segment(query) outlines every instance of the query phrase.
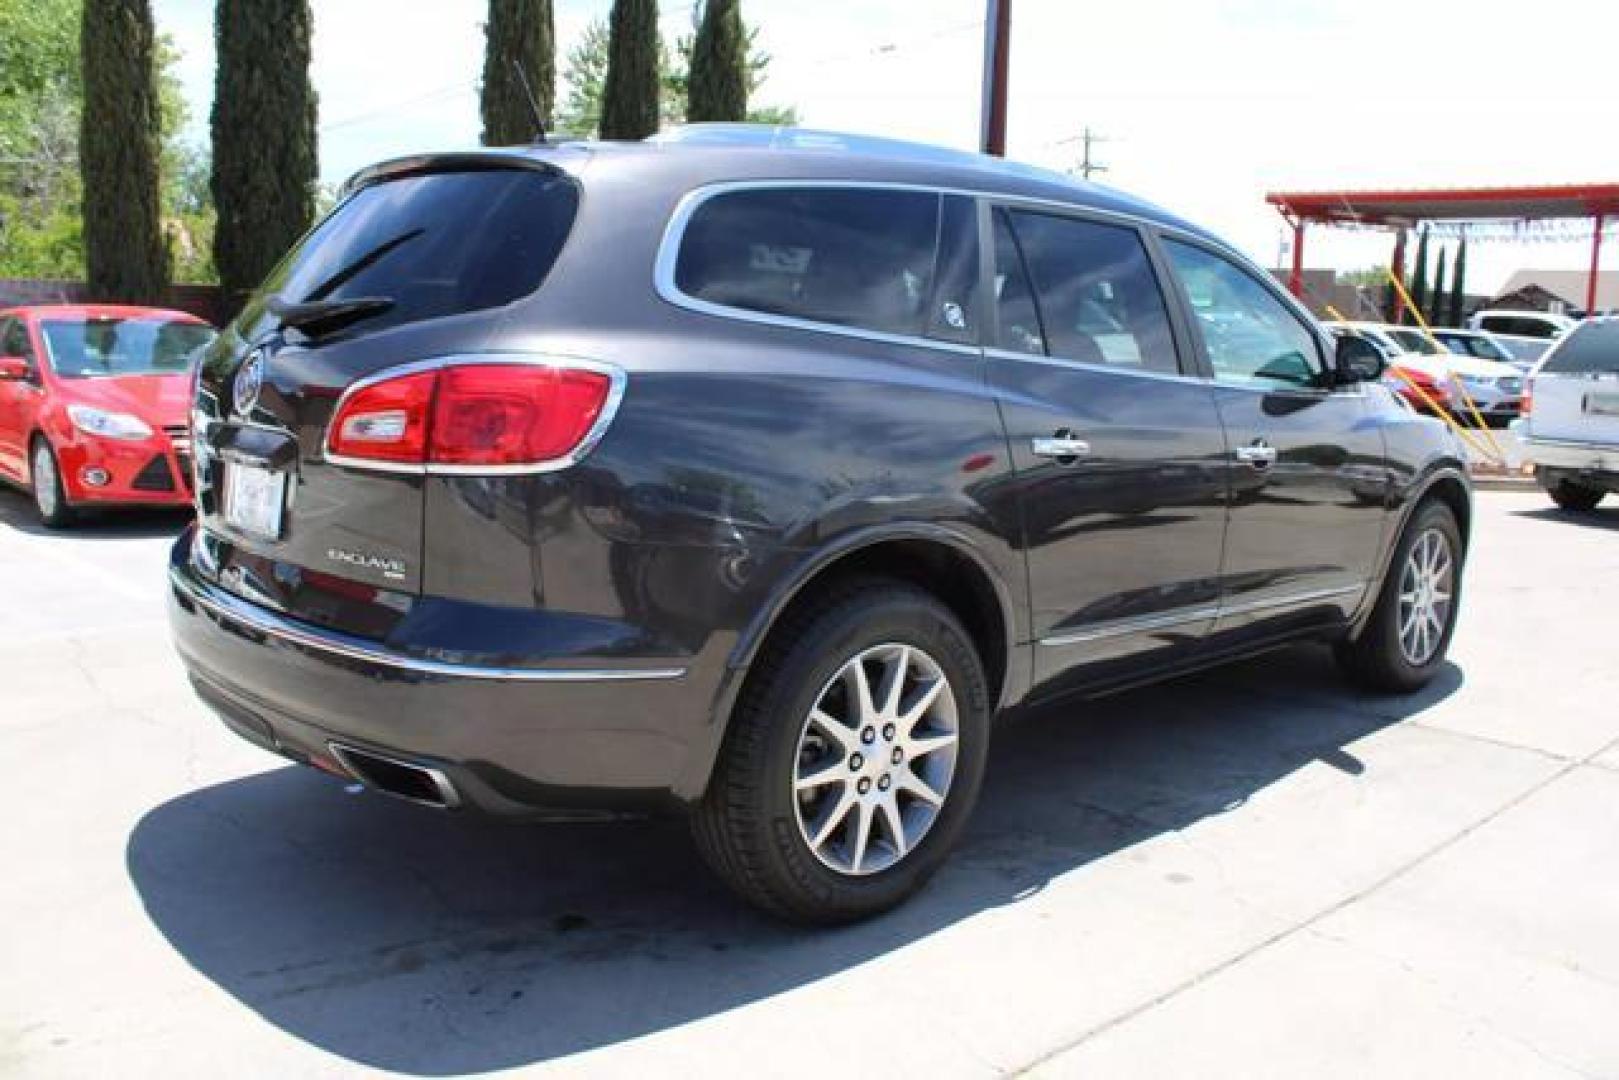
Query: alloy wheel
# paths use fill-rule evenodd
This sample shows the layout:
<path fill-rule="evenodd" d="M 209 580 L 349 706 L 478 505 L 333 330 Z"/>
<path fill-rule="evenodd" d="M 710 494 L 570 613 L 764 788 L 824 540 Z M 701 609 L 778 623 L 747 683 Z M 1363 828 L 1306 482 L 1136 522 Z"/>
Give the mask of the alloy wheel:
<path fill-rule="evenodd" d="M 1430 528 L 1421 533 L 1411 548 L 1401 573 L 1398 619 L 1400 648 L 1406 661 L 1417 668 L 1429 663 L 1439 650 L 1447 626 L 1454 594 L 1455 564 L 1448 539 L 1441 530 Z"/>
<path fill-rule="evenodd" d="M 35 446 L 32 473 L 34 495 L 37 507 L 43 517 L 48 518 L 52 517 L 57 513 L 59 488 L 55 461 L 48 446 L 42 441 Z"/>
<path fill-rule="evenodd" d="M 849 660 L 824 687 L 801 727 L 795 760 L 794 805 L 801 837 L 820 862 L 842 875 L 860 876 L 878 873 L 898 863 L 921 842 L 936 821 L 954 779 L 959 741 L 959 716 L 954 693 L 939 663 L 924 651 L 911 645 L 888 643 L 868 648 Z"/>

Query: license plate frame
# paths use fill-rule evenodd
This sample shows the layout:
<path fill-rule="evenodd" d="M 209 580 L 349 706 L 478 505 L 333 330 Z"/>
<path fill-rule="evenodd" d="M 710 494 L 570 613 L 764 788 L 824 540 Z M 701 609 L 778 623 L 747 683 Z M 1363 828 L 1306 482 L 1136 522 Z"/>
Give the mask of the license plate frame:
<path fill-rule="evenodd" d="M 286 472 L 260 468 L 240 462 L 229 462 L 225 465 L 223 509 L 223 517 L 228 526 L 244 534 L 266 540 L 280 540 L 283 531 L 287 481 Z"/>

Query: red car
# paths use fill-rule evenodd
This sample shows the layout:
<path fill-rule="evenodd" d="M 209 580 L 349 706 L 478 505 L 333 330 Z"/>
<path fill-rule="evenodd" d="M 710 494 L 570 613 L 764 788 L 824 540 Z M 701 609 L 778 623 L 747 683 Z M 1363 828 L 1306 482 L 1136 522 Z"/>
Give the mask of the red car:
<path fill-rule="evenodd" d="M 1451 390 L 1428 373 L 1395 360 L 1391 362 L 1382 381 L 1401 396 L 1418 412 L 1432 413 L 1434 404 L 1447 411 L 1453 408 Z"/>
<path fill-rule="evenodd" d="M 52 306 L 0 309 L 0 478 L 31 490 L 42 521 L 52 527 L 68 524 L 79 510 L 86 508 L 188 506 L 190 501 L 188 414 L 193 356 L 216 336 L 209 324 L 185 312 L 108 305 Z"/>

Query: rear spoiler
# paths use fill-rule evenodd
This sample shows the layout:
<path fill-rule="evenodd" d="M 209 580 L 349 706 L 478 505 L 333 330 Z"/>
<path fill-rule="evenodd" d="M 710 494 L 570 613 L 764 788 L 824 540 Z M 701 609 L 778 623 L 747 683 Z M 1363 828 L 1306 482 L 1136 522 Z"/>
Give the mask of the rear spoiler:
<path fill-rule="evenodd" d="M 518 148 L 420 154 L 388 160 L 363 168 L 351 176 L 337 191 L 339 201 L 367 186 L 388 180 L 427 173 L 502 170 L 527 170 L 562 175 L 576 171 L 567 167 L 588 160 L 589 145 L 575 140 Z M 574 153 L 583 158 L 575 163 L 566 159 Z M 544 158 L 536 152 L 545 152 Z"/>

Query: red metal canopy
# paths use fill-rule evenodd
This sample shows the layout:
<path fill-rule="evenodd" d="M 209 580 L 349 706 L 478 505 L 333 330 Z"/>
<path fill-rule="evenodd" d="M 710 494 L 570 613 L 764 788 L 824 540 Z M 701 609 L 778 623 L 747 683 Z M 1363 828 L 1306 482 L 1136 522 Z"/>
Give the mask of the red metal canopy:
<path fill-rule="evenodd" d="M 1590 275 L 1587 292 L 1587 310 L 1594 306 L 1604 218 L 1619 216 L 1619 182 L 1512 187 L 1268 193 L 1265 201 L 1276 207 L 1294 228 L 1293 259 L 1289 286 L 1296 296 L 1302 293 L 1303 242 L 1306 223 L 1371 225 L 1403 229 L 1421 221 L 1506 219 L 1523 221 L 1563 218 L 1593 218 L 1594 225 Z"/>

